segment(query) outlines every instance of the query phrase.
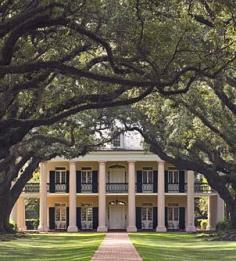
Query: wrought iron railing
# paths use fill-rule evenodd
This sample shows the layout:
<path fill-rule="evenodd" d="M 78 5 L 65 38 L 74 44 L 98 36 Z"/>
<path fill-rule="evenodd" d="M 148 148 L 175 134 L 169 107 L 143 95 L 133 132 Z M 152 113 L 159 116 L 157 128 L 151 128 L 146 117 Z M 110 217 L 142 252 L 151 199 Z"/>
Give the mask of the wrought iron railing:
<path fill-rule="evenodd" d="M 24 192 L 27 193 L 39 193 L 40 186 L 39 183 L 28 183 L 25 185 Z"/>
<path fill-rule="evenodd" d="M 66 192 L 67 190 L 67 184 L 63 183 L 55 183 L 55 192 Z"/>
<path fill-rule="evenodd" d="M 153 183 L 142 183 L 142 192 L 146 193 L 144 192 L 149 193 L 147 192 L 152 193 L 153 191 Z"/>
<path fill-rule="evenodd" d="M 128 191 L 128 183 L 107 183 L 106 186 L 106 192 L 111 193 L 127 193 Z"/>
<path fill-rule="evenodd" d="M 169 183 L 168 186 L 168 192 L 172 193 L 179 192 L 180 192 L 180 184 L 178 183 Z M 186 192 L 187 190 L 187 183 L 185 183 L 184 186 L 184 191 L 182 192 Z"/>
<path fill-rule="evenodd" d="M 213 192 L 213 191 L 210 186 L 206 183 L 195 182 L 194 185 L 194 189 L 195 193 L 209 193 Z"/>
<path fill-rule="evenodd" d="M 90 183 L 81 183 L 81 192 L 84 193 L 82 192 L 86 193 L 87 191 L 87 193 L 92 192 L 92 184 Z"/>

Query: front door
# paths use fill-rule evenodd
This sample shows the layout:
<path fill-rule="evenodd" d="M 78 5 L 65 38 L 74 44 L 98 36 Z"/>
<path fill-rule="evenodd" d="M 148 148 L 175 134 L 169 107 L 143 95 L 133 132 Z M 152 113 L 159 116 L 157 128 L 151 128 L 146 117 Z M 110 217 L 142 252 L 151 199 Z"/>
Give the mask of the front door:
<path fill-rule="evenodd" d="M 173 229 L 175 230 L 179 229 L 179 207 L 168 207 L 168 229 Z"/>
<path fill-rule="evenodd" d="M 142 229 L 153 229 L 153 208 L 151 207 L 142 207 L 141 213 L 142 219 Z"/>
<path fill-rule="evenodd" d="M 125 229 L 125 206 L 123 205 L 115 205 L 113 206 L 109 206 L 109 228 L 112 229 Z"/>

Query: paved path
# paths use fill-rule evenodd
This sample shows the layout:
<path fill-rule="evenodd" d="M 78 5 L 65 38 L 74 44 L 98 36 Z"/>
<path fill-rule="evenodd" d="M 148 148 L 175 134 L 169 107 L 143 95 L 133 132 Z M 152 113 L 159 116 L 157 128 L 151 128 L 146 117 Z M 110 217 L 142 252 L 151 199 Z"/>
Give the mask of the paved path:
<path fill-rule="evenodd" d="M 128 261 L 140 261 L 142 260 L 135 248 L 129 239 L 128 234 L 129 233 L 107 233 L 105 238 L 102 243 L 98 249 L 95 253 L 91 260 L 94 261 L 102 261 L 100 260 L 107 261 L 119 261 L 123 260 Z"/>

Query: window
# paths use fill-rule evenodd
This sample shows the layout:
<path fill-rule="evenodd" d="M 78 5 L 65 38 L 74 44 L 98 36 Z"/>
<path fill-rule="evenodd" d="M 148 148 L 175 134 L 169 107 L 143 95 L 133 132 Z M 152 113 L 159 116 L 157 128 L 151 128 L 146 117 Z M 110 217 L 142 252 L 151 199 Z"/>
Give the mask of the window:
<path fill-rule="evenodd" d="M 175 170 L 169 170 L 168 173 L 168 183 L 171 184 L 178 184 L 179 182 L 179 171 Z"/>
<path fill-rule="evenodd" d="M 179 208 L 177 207 L 169 207 L 168 210 L 168 221 L 178 221 L 179 219 Z"/>
<path fill-rule="evenodd" d="M 143 207 L 141 208 L 142 224 L 142 229 L 152 229 L 153 227 L 152 218 L 153 220 L 153 208 L 151 207 Z"/>
<path fill-rule="evenodd" d="M 142 179 L 142 183 L 145 184 L 152 184 L 153 182 L 153 171 L 151 170 L 143 170 Z"/>
<path fill-rule="evenodd" d="M 90 170 L 82 170 L 81 175 L 81 183 L 84 184 L 91 184 L 92 182 L 92 171 Z"/>
<path fill-rule="evenodd" d="M 66 170 L 56 170 L 55 173 L 55 183 L 58 184 L 66 184 L 67 180 L 67 175 Z"/>
<path fill-rule="evenodd" d="M 82 228 L 85 229 L 92 229 L 93 227 L 92 228 L 93 218 L 93 208 L 88 206 L 85 206 L 81 208 L 81 218 Z"/>
<path fill-rule="evenodd" d="M 66 213 L 66 204 L 64 204 L 56 203 L 55 206 L 55 220 L 56 228 L 59 229 L 65 229 L 66 223 L 66 218 L 67 220 Z"/>
<path fill-rule="evenodd" d="M 112 141 L 112 146 L 117 148 L 121 147 L 121 135 L 119 135 L 115 137 Z"/>

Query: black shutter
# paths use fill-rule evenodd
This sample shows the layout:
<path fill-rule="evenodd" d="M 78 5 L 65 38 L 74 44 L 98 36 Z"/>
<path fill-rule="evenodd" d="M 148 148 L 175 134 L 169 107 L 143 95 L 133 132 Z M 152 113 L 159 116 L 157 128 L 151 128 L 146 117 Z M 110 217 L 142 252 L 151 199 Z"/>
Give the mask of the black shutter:
<path fill-rule="evenodd" d="M 142 193 L 142 171 L 137 171 L 137 193 Z"/>
<path fill-rule="evenodd" d="M 168 193 L 168 171 L 165 171 L 165 192 Z"/>
<path fill-rule="evenodd" d="M 77 193 L 81 193 L 81 171 L 76 171 L 76 191 Z"/>
<path fill-rule="evenodd" d="M 179 192 L 184 193 L 185 191 L 184 186 L 185 188 L 185 171 L 179 171 Z"/>
<path fill-rule="evenodd" d="M 50 180 L 49 189 L 50 194 L 51 193 L 55 193 L 55 171 L 50 171 L 49 176 L 49 182 Z"/>
<path fill-rule="evenodd" d="M 50 207 L 49 210 L 49 229 L 51 230 L 55 229 L 55 208 L 54 207 Z"/>
<path fill-rule="evenodd" d="M 76 212 L 76 222 L 78 229 L 81 229 L 81 208 L 79 207 L 77 207 Z"/>
<path fill-rule="evenodd" d="M 136 225 L 137 229 L 142 229 L 141 214 L 141 209 L 143 208 L 139 207 L 136 207 Z"/>
<path fill-rule="evenodd" d="M 158 176 L 158 172 L 157 171 L 153 171 L 153 192 L 156 193 L 157 192 L 157 188 Z"/>
<path fill-rule="evenodd" d="M 167 229 L 168 227 L 168 209 L 169 208 L 165 207 L 165 225 Z"/>
<path fill-rule="evenodd" d="M 95 207 L 93 209 L 93 229 L 97 229 L 98 225 L 98 209 L 99 208 Z"/>
<path fill-rule="evenodd" d="M 156 229 L 157 225 L 157 207 L 153 207 L 153 229 Z"/>
<path fill-rule="evenodd" d="M 67 173 L 67 178 L 66 182 L 67 180 L 66 185 L 66 192 L 69 193 L 69 182 L 70 176 L 69 171 L 65 172 Z"/>
<path fill-rule="evenodd" d="M 185 208 L 184 207 L 180 207 L 179 210 L 179 229 L 185 229 Z"/>
<path fill-rule="evenodd" d="M 66 210 L 66 216 L 67 220 L 66 218 L 66 225 L 68 229 L 69 223 L 69 207 L 67 207 Z"/>
<path fill-rule="evenodd" d="M 93 193 L 97 193 L 98 191 L 98 171 L 92 171 L 92 191 Z"/>

